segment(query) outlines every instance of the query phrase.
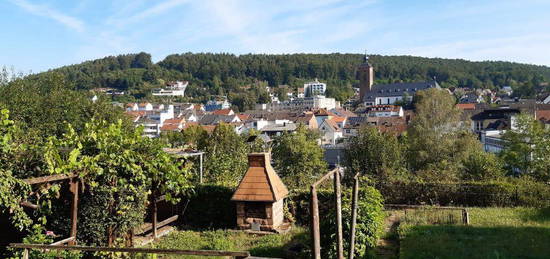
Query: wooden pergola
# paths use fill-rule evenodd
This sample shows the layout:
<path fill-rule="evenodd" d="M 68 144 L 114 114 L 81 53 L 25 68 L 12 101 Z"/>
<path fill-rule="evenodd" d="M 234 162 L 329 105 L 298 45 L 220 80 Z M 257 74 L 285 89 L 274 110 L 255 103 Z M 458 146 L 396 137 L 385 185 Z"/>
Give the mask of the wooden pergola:
<path fill-rule="evenodd" d="M 24 179 L 23 181 L 29 185 L 50 184 L 54 182 L 64 181 L 69 180 L 69 190 L 72 194 L 71 207 L 71 228 L 69 237 L 55 242 L 49 245 L 64 245 L 62 244 L 74 245 L 76 244 L 78 213 L 79 191 L 79 187 L 80 181 L 77 174 L 73 173 L 74 174 L 63 174 L 47 176 L 31 178 Z M 38 209 L 39 206 L 26 201 L 21 201 L 20 204 L 21 206 L 33 209 Z"/>

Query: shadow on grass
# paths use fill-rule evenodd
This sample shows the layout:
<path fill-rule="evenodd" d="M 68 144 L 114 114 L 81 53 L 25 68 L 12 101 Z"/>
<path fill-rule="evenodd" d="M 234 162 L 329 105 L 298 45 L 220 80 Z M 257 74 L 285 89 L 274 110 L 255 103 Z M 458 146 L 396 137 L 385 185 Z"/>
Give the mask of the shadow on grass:
<path fill-rule="evenodd" d="M 535 213 L 527 215 L 522 216 L 522 219 L 525 220 L 534 221 L 539 223 L 546 224 L 550 223 L 550 207 L 546 207 L 548 208 L 537 209 Z"/>
<path fill-rule="evenodd" d="M 310 258 L 310 246 L 309 248 L 310 240 L 309 233 L 306 231 L 295 234 L 288 242 L 283 243 L 279 242 L 281 235 L 271 235 L 262 237 L 258 244 L 254 247 L 249 250 L 250 254 L 253 256 L 265 257 L 288 258 Z"/>
<path fill-rule="evenodd" d="M 401 237 L 401 249 L 400 254 L 401 258 L 516 258 L 550 258 L 550 228 L 536 227 L 484 227 L 462 226 L 440 225 L 434 225 L 430 226 L 409 226 L 403 229 Z"/>

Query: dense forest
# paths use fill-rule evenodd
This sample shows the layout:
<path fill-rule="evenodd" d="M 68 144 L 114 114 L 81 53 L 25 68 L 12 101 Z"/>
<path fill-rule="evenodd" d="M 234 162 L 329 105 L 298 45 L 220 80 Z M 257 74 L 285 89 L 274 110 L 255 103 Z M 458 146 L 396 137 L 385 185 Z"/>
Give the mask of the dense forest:
<path fill-rule="evenodd" d="M 118 97 L 121 101 L 137 98 L 150 98 L 150 90 L 172 80 L 185 80 L 190 81 L 185 100 L 204 101 L 220 95 L 226 96 L 240 108 L 246 108 L 257 102 L 265 102 L 268 98 L 264 85 L 276 87 L 276 93 L 284 98 L 285 92 L 301 87 L 304 82 L 315 78 L 328 83 L 328 95 L 344 101 L 353 94 L 353 86 L 357 84 L 355 67 L 363 62 L 363 54 L 300 54 L 278 55 L 249 54 L 245 55 L 198 53 L 172 54 L 156 64 L 151 61 L 151 54 L 143 53 L 113 56 L 63 67 L 28 77 L 32 78 L 41 77 L 45 74 L 56 72 L 65 76 L 68 82 L 72 82 L 74 88 L 86 90 L 101 87 L 115 88 L 126 91 L 129 95 Z M 456 59 L 427 58 L 407 56 L 392 56 L 370 55 L 370 63 L 374 66 L 376 83 L 421 81 L 435 78 L 444 87 L 461 87 L 497 89 L 506 85 L 512 86 L 517 96 L 532 97 L 545 88 L 550 80 L 550 67 L 495 61 L 474 62 Z"/>

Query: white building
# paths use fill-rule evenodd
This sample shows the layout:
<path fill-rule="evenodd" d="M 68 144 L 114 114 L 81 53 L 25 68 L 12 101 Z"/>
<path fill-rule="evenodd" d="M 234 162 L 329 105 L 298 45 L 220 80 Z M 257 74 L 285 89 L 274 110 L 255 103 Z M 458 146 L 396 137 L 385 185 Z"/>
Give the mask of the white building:
<path fill-rule="evenodd" d="M 340 104 L 333 98 L 328 98 L 324 96 L 314 96 L 312 97 L 300 98 L 296 98 L 292 100 L 278 103 L 271 103 L 271 109 L 274 110 L 299 109 L 304 109 L 308 110 L 315 109 L 325 109 L 329 110 L 339 108 Z"/>
<path fill-rule="evenodd" d="M 487 131 L 482 131 L 481 134 L 480 139 L 485 151 L 488 152 L 493 153 L 497 153 L 501 152 L 504 148 L 505 141 L 502 138 L 504 131 L 498 130 L 491 130 Z"/>
<path fill-rule="evenodd" d="M 153 96 L 179 96 L 183 97 L 187 86 L 188 86 L 188 82 L 186 81 L 175 81 L 177 82 L 172 82 L 168 84 L 166 88 L 164 88 L 154 89 L 152 93 Z"/>
<path fill-rule="evenodd" d="M 339 139 L 343 138 L 343 132 L 341 127 L 339 127 L 337 123 L 331 119 L 326 119 L 321 123 L 319 127 L 319 131 L 321 132 L 321 144 L 335 145 Z"/>
<path fill-rule="evenodd" d="M 304 91 L 306 96 L 309 97 L 315 96 L 318 95 L 325 95 L 326 89 L 326 84 L 324 83 L 319 82 L 317 78 L 314 81 L 310 82 L 304 84 Z"/>
<path fill-rule="evenodd" d="M 367 107 L 368 116 L 373 117 L 402 117 L 404 116 L 404 112 L 401 106 L 389 105 L 373 105 L 375 106 L 371 106 Z"/>

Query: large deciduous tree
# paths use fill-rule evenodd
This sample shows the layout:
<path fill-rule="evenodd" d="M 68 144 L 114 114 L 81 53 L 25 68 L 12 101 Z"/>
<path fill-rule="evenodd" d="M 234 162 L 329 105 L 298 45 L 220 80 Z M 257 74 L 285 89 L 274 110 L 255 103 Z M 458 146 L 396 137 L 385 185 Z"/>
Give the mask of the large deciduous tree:
<path fill-rule="evenodd" d="M 324 174 L 327 167 L 324 157 L 323 149 L 317 143 L 317 138 L 312 134 L 303 126 L 299 126 L 295 132 L 287 132 L 278 137 L 274 141 L 274 145 L 272 151 L 273 158 L 276 171 L 281 176 L 283 181 L 292 188 L 304 187 L 314 182 L 318 176 Z"/>
<path fill-rule="evenodd" d="M 370 176 L 378 180 L 386 179 L 391 176 L 395 176 L 405 170 L 404 161 L 404 157 L 402 153 L 403 148 L 395 136 L 379 132 L 376 127 L 368 126 L 360 129 L 358 135 L 350 139 L 346 150 L 345 161 L 348 169 L 354 174 L 358 173 Z"/>
<path fill-rule="evenodd" d="M 514 123 L 514 128 L 506 132 L 503 137 L 505 141 L 505 148 L 501 155 L 502 159 L 506 162 L 506 165 L 511 172 L 526 174 L 534 177 L 540 180 L 545 181 L 550 180 L 550 130 L 545 128 L 531 116 L 526 114 L 522 114 L 517 117 Z"/>

